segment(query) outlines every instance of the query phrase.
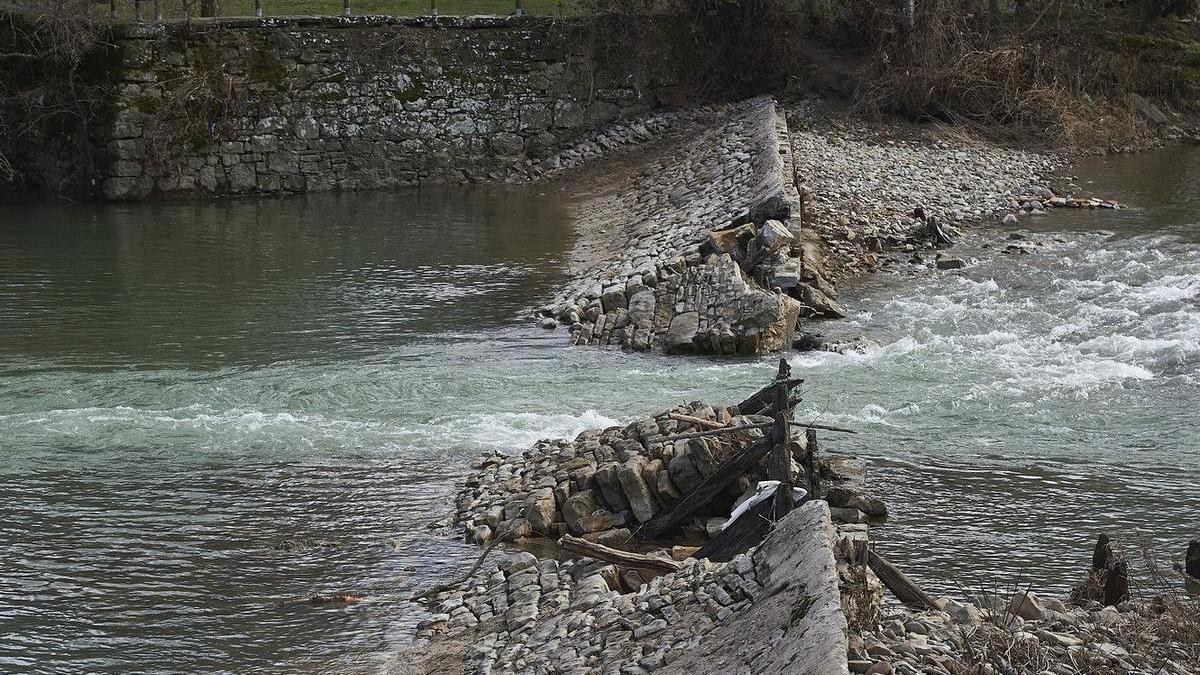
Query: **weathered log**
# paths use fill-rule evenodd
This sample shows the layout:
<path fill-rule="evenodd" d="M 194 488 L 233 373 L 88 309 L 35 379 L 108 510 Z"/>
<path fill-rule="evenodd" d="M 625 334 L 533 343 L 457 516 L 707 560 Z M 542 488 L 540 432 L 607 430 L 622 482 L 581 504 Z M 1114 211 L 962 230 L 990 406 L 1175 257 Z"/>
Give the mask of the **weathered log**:
<path fill-rule="evenodd" d="M 775 515 L 775 499 L 766 499 L 751 507 L 736 520 L 728 525 L 714 538 L 705 543 L 694 555 L 697 559 L 708 559 L 715 562 L 727 562 L 737 555 L 745 552 L 761 543 L 778 519 Z"/>
<path fill-rule="evenodd" d="M 666 436 L 657 436 L 647 439 L 649 443 L 671 441 L 713 436 L 744 430 L 763 429 L 772 427 L 776 424 L 773 422 L 766 422 L 744 425 L 728 426 L 718 429 L 711 429 L 703 431 L 693 432 L 688 432 Z"/>
<path fill-rule="evenodd" d="M 790 436 L 790 407 L 788 403 L 788 387 L 780 385 L 776 388 L 775 417 L 776 426 L 772 435 L 776 437 L 777 443 L 768 458 L 768 479 L 781 481 L 774 497 L 776 519 L 781 518 L 793 509 L 793 497 L 791 471 L 792 459 L 789 446 Z M 781 359 L 781 375 L 782 365 L 786 362 Z"/>
<path fill-rule="evenodd" d="M 808 495 L 805 500 L 817 499 L 820 493 L 819 477 L 816 462 L 819 446 L 816 431 L 812 429 L 806 429 L 805 454 L 801 464 L 804 470 Z"/>
<path fill-rule="evenodd" d="M 667 573 L 678 571 L 683 565 L 679 562 L 671 559 L 636 553 L 615 549 L 571 535 L 565 535 L 559 541 L 560 547 L 565 551 L 572 554 L 601 560 L 626 568 L 642 568 Z"/>
<path fill-rule="evenodd" d="M 762 459 L 776 443 L 773 434 L 768 434 L 740 453 L 728 459 L 712 474 L 704 479 L 696 489 L 662 510 L 639 528 L 636 534 L 644 538 L 654 539 L 659 538 L 702 506 L 718 495 L 756 463 Z"/>
<path fill-rule="evenodd" d="M 809 429 L 817 429 L 845 433 L 856 434 L 857 432 L 851 429 L 822 424 L 791 421 L 789 425 Z"/>
<path fill-rule="evenodd" d="M 1112 541 L 1107 535 L 1102 533 L 1098 537 L 1093 550 L 1091 569 L 1086 578 L 1078 584 L 1072 593 L 1072 597 L 1077 600 L 1093 600 L 1108 605 L 1115 605 L 1129 598 L 1128 565 L 1123 555 L 1113 547 Z"/>
<path fill-rule="evenodd" d="M 804 379 L 789 378 L 767 385 L 737 405 L 739 414 L 744 415 L 759 414 L 765 409 L 769 408 L 773 405 L 775 388 L 780 384 L 786 385 L 789 389 L 803 383 Z"/>
<path fill-rule="evenodd" d="M 873 551 L 868 551 L 868 564 L 870 568 L 895 597 L 903 603 L 907 605 L 922 609 L 941 609 L 921 588 L 894 565 Z"/>
<path fill-rule="evenodd" d="M 723 429 L 729 425 L 712 420 L 679 413 L 669 413 L 668 417 L 675 420 L 689 423 L 710 429 Z"/>
<path fill-rule="evenodd" d="M 1185 574 L 1194 579 L 1200 580 L 1200 540 L 1192 540 L 1189 544 L 1185 557 L 1184 570 Z"/>

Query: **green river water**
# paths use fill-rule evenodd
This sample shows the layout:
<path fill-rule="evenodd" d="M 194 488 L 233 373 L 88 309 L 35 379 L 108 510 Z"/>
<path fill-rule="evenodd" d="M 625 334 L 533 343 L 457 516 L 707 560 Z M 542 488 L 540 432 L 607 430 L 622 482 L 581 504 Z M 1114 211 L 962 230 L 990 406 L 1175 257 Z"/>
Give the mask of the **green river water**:
<path fill-rule="evenodd" d="M 734 401 L 773 375 L 773 361 L 685 359 L 566 347 L 563 335 L 532 328 L 519 317 L 561 283 L 574 235 L 556 197 L 525 190 L 428 191 L 132 206 L 6 201 L 0 207 L 0 673 L 380 672 L 423 615 L 404 596 L 453 574 L 477 555 L 475 547 L 429 535 L 424 525 L 443 514 L 470 461 L 481 451 L 519 451 L 536 440 L 619 423 L 689 400 Z M 1000 255 L 1006 230 L 974 231 L 955 250 L 975 263 L 960 272 L 877 276 L 845 285 L 850 319 L 822 327 L 830 334 L 865 335 L 877 345 L 860 354 L 792 354 L 793 367 L 807 382 L 800 418 L 856 427 L 858 436 L 823 435 L 823 450 L 870 457 L 870 480 L 894 514 L 875 534 L 880 548 L 936 592 L 1023 576 L 1047 592 L 1065 590 L 1087 563 L 1091 541 L 1101 530 L 1141 536 L 1175 558 L 1200 531 L 1200 152 L 1179 151 L 1090 161 L 1079 170 L 1087 188 L 1131 204 L 1120 212 L 1061 212 L 1022 224 L 1041 245 L 1030 255 Z M 313 608 L 302 601 L 315 593 L 356 593 L 370 599 L 347 607 Z"/>

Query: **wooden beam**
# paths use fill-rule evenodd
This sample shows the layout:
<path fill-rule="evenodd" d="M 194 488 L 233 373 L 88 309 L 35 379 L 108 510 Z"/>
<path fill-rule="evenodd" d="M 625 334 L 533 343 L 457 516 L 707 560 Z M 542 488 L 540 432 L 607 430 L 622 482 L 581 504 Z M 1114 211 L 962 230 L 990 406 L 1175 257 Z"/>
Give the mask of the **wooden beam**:
<path fill-rule="evenodd" d="M 776 387 L 780 384 L 784 384 L 789 389 L 803 383 L 803 379 L 790 378 L 770 384 L 764 387 L 737 405 L 740 414 L 745 415 L 761 413 L 763 409 L 771 406 L 774 401 L 774 392 Z"/>
<path fill-rule="evenodd" d="M 574 555 L 593 558 L 628 568 L 638 568 L 649 569 L 665 573 L 677 572 L 682 567 L 682 563 L 671 559 L 636 553 L 615 549 L 568 534 L 563 536 L 559 541 L 560 548 L 565 551 Z"/>
<path fill-rule="evenodd" d="M 914 582 L 894 565 L 870 549 L 868 555 L 868 564 L 870 568 L 895 597 L 903 603 L 917 608 L 937 610 L 941 608 Z"/>
<path fill-rule="evenodd" d="M 791 421 L 790 425 L 807 429 L 817 429 L 845 433 L 856 434 L 856 430 L 829 425 L 825 425 L 814 423 L 810 423 Z"/>
<path fill-rule="evenodd" d="M 712 429 L 704 431 L 692 432 L 688 432 L 666 436 L 658 436 L 647 439 L 649 443 L 664 442 L 721 435 L 742 430 L 764 429 L 776 426 L 774 422 L 766 422 L 752 424 L 732 426 L 728 426 L 718 429 Z"/>
<path fill-rule="evenodd" d="M 714 473 L 704 479 L 696 489 L 662 510 L 639 528 L 636 534 L 642 538 L 656 539 L 661 537 L 699 508 L 718 495 L 751 467 L 763 458 L 776 443 L 773 434 L 768 434 L 754 443 L 747 449 L 725 461 Z"/>
<path fill-rule="evenodd" d="M 678 413 L 669 413 L 668 417 L 675 420 L 690 423 L 701 427 L 705 427 L 709 429 L 719 429 L 726 428 L 728 425 L 716 421 Z"/>
<path fill-rule="evenodd" d="M 701 547 L 693 556 L 698 559 L 708 559 L 715 562 L 727 562 L 737 555 L 745 552 L 761 543 L 775 523 L 775 499 L 765 499 L 750 508 L 714 538 Z"/>

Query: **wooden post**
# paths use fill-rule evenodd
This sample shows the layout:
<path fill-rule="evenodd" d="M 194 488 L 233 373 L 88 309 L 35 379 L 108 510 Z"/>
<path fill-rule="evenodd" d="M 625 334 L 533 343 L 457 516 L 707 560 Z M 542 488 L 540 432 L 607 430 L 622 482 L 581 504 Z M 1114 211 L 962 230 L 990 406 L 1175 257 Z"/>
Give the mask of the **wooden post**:
<path fill-rule="evenodd" d="M 262 18 L 263 14 L 262 4 L 262 0 L 254 0 L 254 9 L 256 18 Z"/>
<path fill-rule="evenodd" d="M 806 458 L 804 463 L 804 467 L 807 479 L 807 489 L 809 493 L 808 499 L 816 499 L 820 498 L 819 487 L 819 479 L 816 462 L 818 449 L 818 443 L 816 430 L 811 428 L 806 430 Z"/>
<path fill-rule="evenodd" d="M 110 18 L 115 20 L 117 17 L 116 0 L 109 0 Z"/>
<path fill-rule="evenodd" d="M 438 16 L 438 11 L 437 7 L 436 0 L 430 0 L 430 14 L 433 18 Z"/>
<path fill-rule="evenodd" d="M 791 476 L 791 455 L 789 447 L 790 433 L 788 395 L 788 386 L 781 384 L 777 386 L 774 407 L 775 426 L 772 435 L 776 443 L 768 459 L 768 479 L 780 481 L 780 484 L 774 495 L 775 509 L 775 520 L 779 520 L 793 509 L 793 498 Z M 785 361 L 781 359 L 780 380 L 786 379 L 784 368 Z"/>
<path fill-rule="evenodd" d="M 868 551 L 868 563 L 870 568 L 880 580 L 893 594 L 902 603 L 922 609 L 940 609 L 928 595 L 908 577 L 894 565 L 873 551 Z"/>
<path fill-rule="evenodd" d="M 351 16 L 350 5 L 350 0 L 343 0 L 342 16 L 348 17 Z"/>
<path fill-rule="evenodd" d="M 160 0 L 154 0 L 155 22 L 160 24 L 163 22 L 163 18 Z"/>
<path fill-rule="evenodd" d="M 141 11 L 141 0 L 134 0 L 134 20 L 137 24 L 142 22 Z"/>
<path fill-rule="evenodd" d="M 1192 540 L 1189 544 L 1185 558 L 1184 570 L 1186 574 L 1196 580 L 1200 580 L 1200 540 Z"/>
<path fill-rule="evenodd" d="M 217 0 L 201 0 L 200 5 L 200 17 L 214 17 L 218 16 L 219 12 Z"/>
<path fill-rule="evenodd" d="M 519 17 L 523 15 L 523 11 L 522 7 L 521 0 L 515 0 L 514 16 L 518 16 Z"/>

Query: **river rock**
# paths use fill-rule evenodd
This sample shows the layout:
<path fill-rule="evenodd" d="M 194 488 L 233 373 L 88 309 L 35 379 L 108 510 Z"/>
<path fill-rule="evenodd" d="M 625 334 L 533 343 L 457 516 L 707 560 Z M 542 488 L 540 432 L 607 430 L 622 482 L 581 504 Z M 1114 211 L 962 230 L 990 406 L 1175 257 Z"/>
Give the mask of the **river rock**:
<path fill-rule="evenodd" d="M 695 350 L 694 340 L 699 327 L 699 313 L 695 311 L 690 311 L 678 314 L 674 316 L 664 337 L 663 348 L 665 352 L 673 354 L 678 353 L 689 353 Z"/>
<path fill-rule="evenodd" d="M 846 485 L 830 487 L 826 494 L 826 500 L 831 507 L 846 508 L 854 508 L 873 518 L 887 518 L 887 507 L 883 500 L 857 488 Z"/>
<path fill-rule="evenodd" d="M 628 314 L 630 323 L 636 327 L 649 330 L 653 325 L 656 306 L 655 292 L 650 289 L 645 289 L 629 297 Z"/>
<path fill-rule="evenodd" d="M 594 490 L 588 489 L 573 494 L 563 503 L 562 510 L 563 518 L 572 532 L 577 535 L 584 533 L 582 520 L 597 510 L 598 506 Z"/>
<path fill-rule="evenodd" d="M 532 492 L 525 506 L 524 514 L 534 532 L 541 533 L 547 533 L 555 520 L 556 512 L 556 502 L 552 488 L 543 488 Z"/>
<path fill-rule="evenodd" d="M 576 529 L 585 536 L 589 534 L 613 529 L 621 526 L 625 524 L 625 519 L 622 515 L 613 513 L 601 508 L 599 508 L 577 521 Z"/>
<path fill-rule="evenodd" d="M 622 491 L 618 477 L 618 463 L 610 462 L 598 467 L 595 476 L 595 481 L 599 486 L 604 500 L 613 512 L 619 513 L 629 509 L 629 504 Z"/>
<path fill-rule="evenodd" d="M 794 243 L 795 237 L 786 227 L 783 223 L 777 220 L 767 220 L 763 225 L 756 238 L 760 251 L 775 252 L 790 246 Z"/>
<path fill-rule="evenodd" d="M 618 468 L 617 473 L 618 480 L 635 518 L 640 522 L 646 522 L 654 516 L 658 508 L 653 496 L 642 475 L 644 460 L 629 460 Z"/>
<path fill-rule="evenodd" d="M 1045 608 L 1037 596 L 1033 593 L 1019 592 L 1013 596 L 1007 610 L 1012 614 L 1026 620 L 1035 621 L 1043 620 L 1047 616 Z"/>

